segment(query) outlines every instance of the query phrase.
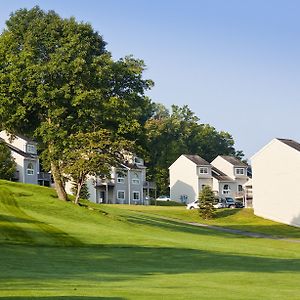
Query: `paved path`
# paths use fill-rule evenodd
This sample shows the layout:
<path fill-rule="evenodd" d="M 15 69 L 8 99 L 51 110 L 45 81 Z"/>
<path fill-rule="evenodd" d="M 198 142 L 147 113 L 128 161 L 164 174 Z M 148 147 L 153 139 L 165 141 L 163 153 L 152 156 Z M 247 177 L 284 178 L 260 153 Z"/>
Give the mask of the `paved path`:
<path fill-rule="evenodd" d="M 278 237 L 271 235 L 260 233 L 246 231 L 235 229 L 228 228 L 217 226 L 199 223 L 193 222 L 189 222 L 178 219 L 171 218 L 158 215 L 155 214 L 155 216 L 158 216 L 163 219 L 184 224 L 193 226 L 206 228 L 210 229 L 229 233 L 234 234 L 250 237 L 257 238 L 263 238 L 268 239 L 285 241 L 295 243 L 300 243 L 300 240 L 298 239 L 284 238 Z"/>

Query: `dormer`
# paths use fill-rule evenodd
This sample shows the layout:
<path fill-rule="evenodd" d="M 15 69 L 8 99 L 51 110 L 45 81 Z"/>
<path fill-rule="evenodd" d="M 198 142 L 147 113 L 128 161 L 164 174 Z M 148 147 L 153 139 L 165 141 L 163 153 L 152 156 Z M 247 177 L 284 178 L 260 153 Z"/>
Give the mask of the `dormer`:
<path fill-rule="evenodd" d="M 197 176 L 200 178 L 211 178 L 212 174 L 211 168 L 212 166 L 205 160 L 199 156 L 197 155 L 183 155 L 190 160 L 195 164 L 196 164 L 196 168 Z"/>
<path fill-rule="evenodd" d="M 36 145 L 30 142 L 27 142 L 26 145 L 26 153 L 32 154 L 36 155 L 37 153 Z"/>

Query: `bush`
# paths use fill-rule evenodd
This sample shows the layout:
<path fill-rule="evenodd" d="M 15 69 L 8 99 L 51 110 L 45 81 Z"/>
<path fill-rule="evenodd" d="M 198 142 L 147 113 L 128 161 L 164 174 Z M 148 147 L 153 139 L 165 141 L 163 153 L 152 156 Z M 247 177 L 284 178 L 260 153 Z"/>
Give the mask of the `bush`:
<path fill-rule="evenodd" d="M 216 210 L 213 206 L 214 200 L 215 202 L 215 197 L 213 192 L 211 188 L 209 186 L 205 186 L 202 190 L 199 195 L 199 212 L 200 216 L 204 219 L 211 219 L 214 217 L 215 211 Z"/>

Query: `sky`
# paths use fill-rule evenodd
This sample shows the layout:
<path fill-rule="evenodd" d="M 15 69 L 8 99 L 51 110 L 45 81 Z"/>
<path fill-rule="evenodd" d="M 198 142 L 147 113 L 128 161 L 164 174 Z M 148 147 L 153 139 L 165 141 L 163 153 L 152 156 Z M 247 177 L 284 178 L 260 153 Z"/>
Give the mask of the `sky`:
<path fill-rule="evenodd" d="M 107 44 L 107 48 L 116 60 L 129 54 L 144 60 L 147 67 L 144 77 L 155 81 L 155 86 L 148 94 L 154 102 L 159 102 L 170 108 L 172 104 L 181 106 L 186 104 L 200 119 L 200 123 L 208 123 L 220 131 L 227 131 L 234 137 L 236 150 L 244 150 L 247 159 L 274 138 L 290 138 L 300 142 L 299 122 L 300 118 L 300 1 L 284 0 L 225 0 L 85 0 L 50 0 L 39 1 L 27 0 L 0 0 L 0 32 L 5 28 L 5 22 L 9 17 L 10 13 L 20 8 L 31 8 L 37 4 L 44 10 L 54 10 L 63 17 L 74 16 L 77 20 L 90 23 L 103 37 Z"/>

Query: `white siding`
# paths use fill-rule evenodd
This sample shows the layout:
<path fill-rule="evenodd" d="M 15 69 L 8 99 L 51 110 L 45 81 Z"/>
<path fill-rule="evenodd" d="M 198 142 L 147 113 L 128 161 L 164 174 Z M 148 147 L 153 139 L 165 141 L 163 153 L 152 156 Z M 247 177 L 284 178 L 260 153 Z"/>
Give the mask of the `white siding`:
<path fill-rule="evenodd" d="M 212 165 L 224 173 L 231 178 L 233 178 L 234 180 L 235 177 L 233 165 L 220 156 L 217 156 L 211 163 Z"/>
<path fill-rule="evenodd" d="M 253 203 L 254 213 L 259 216 L 291 225 L 300 226 L 300 191 L 299 187 L 300 179 L 300 152 L 275 139 L 272 141 L 252 158 L 253 182 Z"/>

